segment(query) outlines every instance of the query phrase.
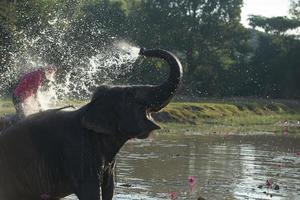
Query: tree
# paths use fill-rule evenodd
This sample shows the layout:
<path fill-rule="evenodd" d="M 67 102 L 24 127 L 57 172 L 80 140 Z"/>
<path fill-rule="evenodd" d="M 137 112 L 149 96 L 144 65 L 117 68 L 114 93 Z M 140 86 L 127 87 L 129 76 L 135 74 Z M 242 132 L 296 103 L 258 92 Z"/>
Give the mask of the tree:
<path fill-rule="evenodd" d="M 185 73 L 183 91 L 189 95 L 225 96 L 234 95 L 269 95 L 274 97 L 297 96 L 299 92 L 298 86 L 299 69 L 298 54 L 300 45 L 298 40 L 287 33 L 299 27 L 299 0 L 292 0 L 291 9 L 292 18 L 282 17 L 267 18 L 262 16 L 250 16 L 250 22 L 253 29 L 247 30 L 240 23 L 240 16 L 242 0 L 214 1 L 198 0 L 54 0 L 27 1 L 0 1 L 0 62 L 1 72 L 21 67 L 34 62 L 39 64 L 50 63 L 56 64 L 63 71 L 67 73 L 78 68 L 88 67 L 90 57 L 106 51 L 111 51 L 111 44 L 119 40 L 127 40 L 139 46 L 167 49 L 175 53 L 183 63 Z M 145 82 L 139 77 L 148 78 L 150 83 L 162 80 L 167 73 L 163 62 L 155 60 L 148 61 L 133 69 L 134 75 L 128 80 L 135 82 Z M 154 61 L 155 66 L 150 73 L 147 66 Z M 257 31 L 257 28 L 263 29 L 265 33 Z M 129 78 L 124 74 L 124 80 Z"/>
<path fill-rule="evenodd" d="M 265 32 L 267 33 L 271 33 L 279 35 L 281 35 L 285 34 L 288 30 L 292 30 L 298 28 L 300 25 L 300 21 L 295 19 L 290 19 L 286 17 L 273 17 L 269 18 L 257 15 L 253 15 L 249 17 L 250 25 L 251 27 L 255 29 L 257 27 L 264 29 Z"/>
<path fill-rule="evenodd" d="M 289 11 L 293 18 L 300 20 L 300 0 L 290 0 L 290 7 Z"/>
<path fill-rule="evenodd" d="M 6 1 L 1 1 L 0 4 L 0 72 L 3 73 L 6 69 L 6 67 L 10 61 L 10 59 L 12 48 L 13 38 L 12 34 L 12 30 L 13 28 L 11 24 L 14 19 L 12 15 L 12 14 L 14 10 L 14 2 Z"/>
<path fill-rule="evenodd" d="M 154 0 L 144 0 L 141 4 L 140 9 L 128 18 L 134 22 L 135 27 L 132 33 L 131 38 L 139 44 L 154 47 L 160 47 L 183 53 L 181 58 L 184 63 L 186 73 L 189 82 L 200 90 L 210 88 L 211 93 L 217 93 L 217 91 L 213 92 L 211 86 L 218 83 L 220 77 L 223 69 L 227 69 L 235 64 L 235 56 L 238 54 L 239 48 L 245 38 L 245 33 L 240 23 L 240 16 L 242 1 L 240 0 L 221 1 L 189 0 L 168 0 L 164 1 Z M 206 81 L 195 81 L 201 77 L 196 77 L 196 73 L 199 75 L 203 73 L 206 78 Z"/>

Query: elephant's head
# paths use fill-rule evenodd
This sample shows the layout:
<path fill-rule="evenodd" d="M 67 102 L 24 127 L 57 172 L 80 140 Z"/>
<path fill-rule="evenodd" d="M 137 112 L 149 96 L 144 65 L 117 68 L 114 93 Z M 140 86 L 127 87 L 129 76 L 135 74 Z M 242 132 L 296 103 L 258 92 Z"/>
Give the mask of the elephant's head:
<path fill-rule="evenodd" d="M 82 120 L 83 127 L 102 134 L 115 134 L 122 135 L 129 138 L 146 138 L 153 130 L 161 128 L 151 119 L 151 113 L 159 111 L 168 104 L 174 95 L 176 90 L 181 83 L 182 75 L 182 67 L 180 62 L 174 55 L 167 51 L 163 50 L 151 50 L 141 49 L 139 54 L 148 57 L 152 57 L 164 59 L 170 66 L 170 72 L 167 81 L 160 85 L 123 86 L 101 86 L 96 90 L 90 103 L 83 108 L 84 110 Z"/>

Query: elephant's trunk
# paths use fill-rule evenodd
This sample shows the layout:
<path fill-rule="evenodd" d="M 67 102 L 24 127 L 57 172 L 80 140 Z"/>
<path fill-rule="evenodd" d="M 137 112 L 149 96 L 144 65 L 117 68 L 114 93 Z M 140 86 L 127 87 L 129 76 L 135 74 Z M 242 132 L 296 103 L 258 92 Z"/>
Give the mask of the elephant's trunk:
<path fill-rule="evenodd" d="M 148 108 L 152 111 L 159 111 L 169 103 L 174 95 L 182 80 L 182 66 L 180 62 L 175 55 L 167 51 L 158 49 L 149 49 L 149 50 L 142 48 L 140 51 L 140 55 L 145 55 L 143 56 L 149 57 L 160 58 L 164 60 L 169 64 L 170 68 L 169 76 L 167 80 L 163 84 L 155 86 L 152 91 L 149 95 L 150 96 L 150 100 L 148 104 Z"/>

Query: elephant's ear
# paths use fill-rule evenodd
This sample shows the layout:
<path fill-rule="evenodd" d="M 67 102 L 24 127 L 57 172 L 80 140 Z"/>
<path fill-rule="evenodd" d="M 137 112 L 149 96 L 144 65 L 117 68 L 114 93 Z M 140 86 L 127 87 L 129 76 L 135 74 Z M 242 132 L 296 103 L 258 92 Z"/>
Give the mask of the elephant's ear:
<path fill-rule="evenodd" d="M 98 133 L 105 134 L 115 134 L 117 130 L 116 119 L 114 112 L 108 106 L 97 101 L 93 101 L 86 105 L 86 106 L 83 111 L 83 114 L 81 119 L 81 123 L 83 127 L 87 129 Z"/>

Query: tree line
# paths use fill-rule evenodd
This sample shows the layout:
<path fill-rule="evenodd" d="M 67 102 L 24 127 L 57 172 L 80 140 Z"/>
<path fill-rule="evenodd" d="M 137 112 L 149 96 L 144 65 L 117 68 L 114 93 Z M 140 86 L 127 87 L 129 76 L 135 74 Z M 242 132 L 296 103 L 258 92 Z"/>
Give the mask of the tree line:
<path fill-rule="evenodd" d="M 250 28 L 246 28 L 240 23 L 243 0 L 217 0 L 213 1 L 199 0 L 66 0 L 30 0 L 24 1 L 18 0 L 10 1 L 0 1 L 0 69 L 1 73 L 16 67 L 16 55 L 20 57 L 29 53 L 43 59 L 46 63 L 53 63 L 65 70 L 70 70 L 77 65 L 84 65 L 91 56 L 107 49 L 115 40 L 125 40 L 138 46 L 167 49 L 175 53 L 181 59 L 184 69 L 184 84 L 180 91 L 182 95 L 197 97 L 252 96 L 256 97 L 285 98 L 300 98 L 300 45 L 299 36 L 295 30 L 300 26 L 300 0 L 291 0 L 290 17 L 277 17 L 269 18 L 261 16 L 249 16 Z M 133 75 L 124 75 L 118 79 L 132 83 L 144 83 L 144 79 L 154 82 L 162 80 L 166 74 L 164 64 L 153 60 L 155 67 L 148 73 L 150 63 L 145 63 L 134 68 Z"/>

